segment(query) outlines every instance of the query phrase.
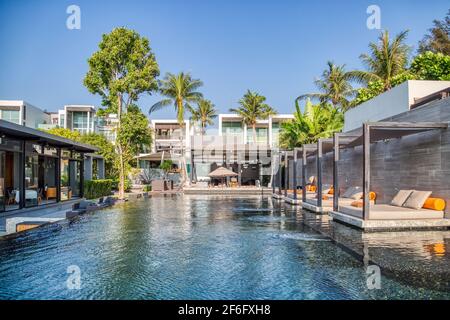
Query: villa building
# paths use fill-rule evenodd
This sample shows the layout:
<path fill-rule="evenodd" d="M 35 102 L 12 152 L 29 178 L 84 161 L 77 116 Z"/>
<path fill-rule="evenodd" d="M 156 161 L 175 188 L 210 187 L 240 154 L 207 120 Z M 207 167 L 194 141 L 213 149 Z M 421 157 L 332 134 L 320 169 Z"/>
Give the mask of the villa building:
<path fill-rule="evenodd" d="M 83 182 L 85 178 L 86 161 L 90 161 L 88 155 L 96 151 L 95 147 L 77 142 L 14 123 L 10 121 L 0 120 L 0 213 L 26 208 L 42 206 L 82 198 L 83 194 Z"/>
<path fill-rule="evenodd" d="M 11 122 L 16 124 L 21 125 L 32 128 L 37 128 L 41 125 L 50 124 L 51 120 L 50 114 L 22 100 L 0 100 L 0 119 Z"/>
<path fill-rule="evenodd" d="M 141 154 L 137 157 L 140 168 L 157 168 L 163 159 L 171 159 L 179 167 L 185 167 L 191 182 L 209 180 L 208 174 L 219 166 L 224 166 L 238 174 L 237 179 L 237 185 L 270 185 L 272 165 L 272 150 L 277 148 L 279 143 L 279 130 L 282 122 L 293 119 L 293 115 L 275 115 L 266 120 L 259 120 L 256 126 L 256 143 L 253 142 L 253 132 L 243 121 L 241 117 L 235 114 L 219 114 L 218 134 L 202 134 L 197 125 L 186 119 L 182 127 L 176 119 L 151 120 L 151 127 L 153 134 L 153 145 L 150 153 Z"/>

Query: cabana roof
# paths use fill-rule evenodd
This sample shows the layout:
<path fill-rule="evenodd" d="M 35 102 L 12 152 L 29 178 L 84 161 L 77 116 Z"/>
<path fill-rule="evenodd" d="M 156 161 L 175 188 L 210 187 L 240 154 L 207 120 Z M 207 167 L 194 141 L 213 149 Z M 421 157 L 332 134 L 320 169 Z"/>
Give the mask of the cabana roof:
<path fill-rule="evenodd" d="M 394 139 L 418 133 L 439 129 L 448 129 L 448 123 L 430 122 L 421 122 L 417 123 L 403 122 L 378 122 L 370 123 L 370 122 L 365 124 L 370 131 L 370 143 L 372 143 L 389 139 Z M 363 129 L 359 129 L 355 134 L 357 137 L 351 142 L 347 144 L 347 147 L 353 147 L 363 145 L 364 141 L 363 133 Z"/>

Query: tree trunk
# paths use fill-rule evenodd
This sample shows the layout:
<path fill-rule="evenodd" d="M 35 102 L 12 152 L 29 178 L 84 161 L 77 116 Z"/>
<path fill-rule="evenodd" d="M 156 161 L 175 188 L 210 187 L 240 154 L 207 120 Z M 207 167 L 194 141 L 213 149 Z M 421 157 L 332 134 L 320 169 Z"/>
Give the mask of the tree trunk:
<path fill-rule="evenodd" d="M 123 159 L 123 149 L 121 144 L 118 140 L 117 145 L 118 152 L 119 158 L 119 187 L 118 185 L 119 191 L 119 199 L 124 199 L 125 175 L 125 165 Z M 118 116 L 118 129 L 116 130 L 120 131 L 121 126 L 122 104 L 122 97 L 119 93 L 118 98 L 118 108 L 117 112 Z"/>
<path fill-rule="evenodd" d="M 177 109 L 178 107 L 177 114 L 178 122 L 179 122 L 181 129 L 181 133 L 180 137 L 181 143 L 181 156 L 182 160 L 181 167 L 182 165 L 181 172 L 181 179 L 182 181 L 181 186 L 183 187 L 185 184 L 187 180 L 187 168 L 185 159 L 184 140 L 184 132 L 185 126 L 183 116 L 183 102 L 181 99 L 177 99 Z"/>
<path fill-rule="evenodd" d="M 253 143 L 257 144 L 255 143 L 257 143 L 256 134 L 256 124 L 254 124 L 252 125 L 253 135 Z"/>

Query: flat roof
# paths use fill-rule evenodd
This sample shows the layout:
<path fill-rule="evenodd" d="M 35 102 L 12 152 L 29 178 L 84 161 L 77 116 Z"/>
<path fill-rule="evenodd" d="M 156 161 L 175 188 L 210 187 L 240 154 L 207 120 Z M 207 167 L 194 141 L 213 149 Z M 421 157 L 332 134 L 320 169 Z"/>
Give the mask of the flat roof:
<path fill-rule="evenodd" d="M 48 143 L 53 146 L 73 149 L 80 152 L 86 152 L 90 153 L 98 151 L 98 148 L 87 144 L 76 142 L 72 140 L 51 134 L 47 133 L 43 131 L 34 129 L 7 121 L 3 120 L 0 120 L 0 132 L 7 135 L 21 139 Z"/>

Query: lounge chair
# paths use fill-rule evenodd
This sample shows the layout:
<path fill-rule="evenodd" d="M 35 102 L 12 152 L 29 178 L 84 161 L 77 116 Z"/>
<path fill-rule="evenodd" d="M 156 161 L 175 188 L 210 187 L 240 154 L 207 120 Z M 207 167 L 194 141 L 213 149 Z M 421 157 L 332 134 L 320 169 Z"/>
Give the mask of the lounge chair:
<path fill-rule="evenodd" d="M 433 210 L 427 209 L 414 209 L 402 207 L 394 206 L 386 204 L 378 204 L 376 205 L 371 205 L 369 215 L 371 220 L 405 220 L 428 219 L 444 219 L 444 211 Z M 358 218 L 363 219 L 363 212 L 362 208 L 358 208 L 350 205 L 339 205 L 339 212 L 345 214 Z"/>

